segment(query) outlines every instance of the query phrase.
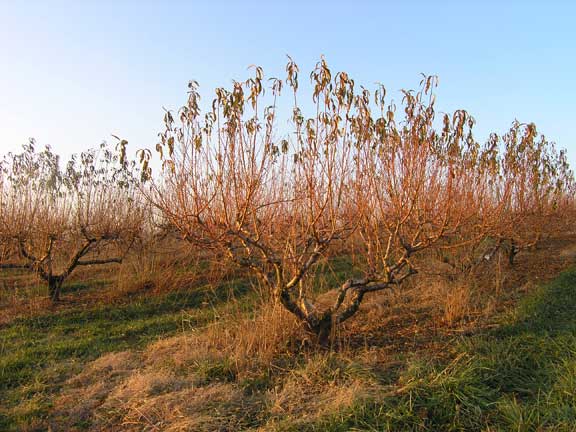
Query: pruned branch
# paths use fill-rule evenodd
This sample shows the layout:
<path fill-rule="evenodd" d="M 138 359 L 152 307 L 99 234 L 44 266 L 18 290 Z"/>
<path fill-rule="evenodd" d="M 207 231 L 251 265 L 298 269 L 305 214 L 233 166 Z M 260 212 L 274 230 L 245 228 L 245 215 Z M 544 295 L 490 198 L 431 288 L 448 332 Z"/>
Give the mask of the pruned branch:
<path fill-rule="evenodd" d="M 0 269 L 29 269 L 33 266 L 30 264 L 8 263 L 0 263 Z"/>
<path fill-rule="evenodd" d="M 115 258 L 102 259 L 84 260 L 85 261 L 78 260 L 76 263 L 77 266 L 98 265 L 113 263 L 121 264 L 123 261 L 123 259 L 119 257 L 115 257 Z"/>

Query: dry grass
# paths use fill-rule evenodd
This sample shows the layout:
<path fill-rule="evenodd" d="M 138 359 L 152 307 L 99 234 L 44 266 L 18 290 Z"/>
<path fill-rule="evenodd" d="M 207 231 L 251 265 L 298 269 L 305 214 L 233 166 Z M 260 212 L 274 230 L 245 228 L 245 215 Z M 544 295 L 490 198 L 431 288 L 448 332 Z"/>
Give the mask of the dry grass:
<path fill-rule="evenodd" d="M 71 430 L 77 425 L 90 420 L 92 430 L 196 430 L 200 431 L 233 430 L 267 423 L 274 424 L 288 417 L 294 420 L 320 417 L 327 412 L 349 406 L 373 391 L 375 382 L 367 371 L 357 366 L 350 359 L 331 357 L 321 353 L 295 355 L 294 348 L 302 336 L 300 326 L 280 308 L 262 308 L 261 312 L 250 318 L 242 317 L 239 312 L 201 329 L 154 343 L 140 354 L 126 352 L 108 355 L 93 362 L 79 375 L 68 381 L 63 392 L 57 401 L 53 424 L 57 428 Z M 72 403 L 81 399 L 82 403 Z"/>
<path fill-rule="evenodd" d="M 208 360 L 215 362 L 226 362 L 233 370 L 233 374 L 241 379 L 243 374 L 249 375 L 251 371 L 258 370 L 273 364 L 274 360 L 284 355 L 293 355 L 292 349 L 302 335 L 302 331 L 295 319 L 281 307 L 262 307 L 254 317 L 248 318 L 239 310 L 233 311 L 224 319 L 215 322 L 204 328 L 195 330 L 184 336 L 173 339 L 163 340 L 149 347 L 145 353 L 145 357 L 148 364 L 158 364 L 163 359 L 170 358 L 172 363 L 177 367 L 182 367 L 188 365 L 197 365 L 202 362 Z"/>
<path fill-rule="evenodd" d="M 25 271 L 0 271 L 0 324 L 7 324 L 16 318 L 29 318 L 49 312 L 53 313 L 108 304 L 124 304 L 137 297 L 160 296 L 176 290 L 192 289 L 202 284 L 210 284 L 216 286 L 232 274 L 232 269 L 219 266 L 191 253 L 187 244 L 181 240 L 170 239 L 157 243 L 143 251 L 131 253 L 121 265 L 113 264 L 79 267 L 68 279 L 63 287 L 63 295 L 59 304 L 54 304 L 46 297 L 47 289 L 43 281 L 35 274 Z"/>
<path fill-rule="evenodd" d="M 519 255 L 515 268 L 503 267 L 500 274 L 479 271 L 474 277 L 448 280 L 430 276 L 408 283 L 404 290 L 380 293 L 369 298 L 362 306 L 362 319 L 349 321 L 338 330 L 336 350 L 320 351 L 311 349 L 301 328 L 295 319 L 282 308 L 264 304 L 254 313 L 247 313 L 240 302 L 233 303 L 226 313 L 205 327 L 188 329 L 185 333 L 150 344 L 144 351 L 109 354 L 89 364 L 82 372 L 67 382 L 55 403 L 51 422 L 54 430 L 127 431 L 193 431 L 282 430 L 287 425 L 296 430 L 303 425 L 346 410 L 378 395 L 397 392 L 398 375 L 406 363 L 399 358 L 424 356 L 443 358 L 455 333 L 472 333 L 488 325 L 494 314 L 514 304 L 519 296 L 534 289 L 538 281 L 550 279 L 561 269 L 574 263 L 573 237 L 550 239 L 535 251 Z M 320 295 L 319 304 L 330 294 Z"/>
<path fill-rule="evenodd" d="M 119 352 L 105 355 L 91 363 L 78 375 L 67 382 L 68 390 L 56 401 L 54 418 L 52 422 L 55 430 L 60 429 L 59 425 L 68 424 L 78 424 L 90 419 L 94 412 L 123 378 L 127 377 L 138 364 L 134 354 L 130 352 Z"/>
<path fill-rule="evenodd" d="M 7 323 L 20 316 L 31 316 L 50 307 L 50 303 L 46 296 L 41 294 L 42 289 L 38 287 L 38 279 L 33 275 L 25 274 L 17 275 L 5 273 L 0 273 L 0 312 L 0 325 Z"/>

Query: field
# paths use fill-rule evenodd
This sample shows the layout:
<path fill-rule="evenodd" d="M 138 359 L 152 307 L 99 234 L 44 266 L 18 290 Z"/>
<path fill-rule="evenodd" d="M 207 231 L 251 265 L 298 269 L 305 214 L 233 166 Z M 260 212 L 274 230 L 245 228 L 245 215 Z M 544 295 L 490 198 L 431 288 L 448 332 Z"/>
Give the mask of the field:
<path fill-rule="evenodd" d="M 535 124 L 515 120 L 504 134 L 492 133 L 483 145 L 474 138 L 475 118 L 462 108 L 448 114 L 435 108 L 438 77 L 423 75 L 418 90 L 402 90 L 398 105 L 381 83 L 372 91 L 358 84 L 345 72 L 332 72 L 323 56 L 311 71 L 309 86 L 301 86 L 299 66 L 288 56 L 285 78 L 265 77 L 262 67 L 250 67 L 251 78 L 214 90 L 211 108 L 204 112 L 198 82 L 189 81 L 185 104 L 178 110 L 165 110 L 158 145 L 129 153 L 127 140 L 114 136 L 117 145 L 101 144 L 64 160 L 49 145 L 39 149 L 33 138 L 19 153 L 6 153 L 0 162 L 0 431 L 306 431 L 573 430 L 575 422 L 574 314 L 576 183 L 565 151 L 541 134 Z"/>
<path fill-rule="evenodd" d="M 213 281 L 198 278 L 199 264 L 178 262 L 170 268 L 172 286 L 166 287 L 166 275 L 152 280 L 136 279 L 126 283 L 127 272 L 114 267 L 86 268 L 63 286 L 62 303 L 52 306 L 34 277 L 8 270 L 2 274 L 0 341 L 0 431 L 65 430 L 207 430 L 271 430 L 294 431 L 403 430 L 426 431 L 449 430 L 574 431 L 576 419 L 576 280 L 574 236 L 565 235 L 544 241 L 534 252 L 519 254 L 516 265 L 472 283 L 442 291 L 445 282 L 430 277 L 393 292 L 376 295 L 363 305 L 358 318 L 350 320 L 339 331 L 337 344 L 328 349 L 311 344 L 294 319 L 278 308 L 268 307 L 247 276 L 235 271 Z M 344 256 L 329 260 L 316 286 L 319 293 L 349 273 L 350 261 Z"/>

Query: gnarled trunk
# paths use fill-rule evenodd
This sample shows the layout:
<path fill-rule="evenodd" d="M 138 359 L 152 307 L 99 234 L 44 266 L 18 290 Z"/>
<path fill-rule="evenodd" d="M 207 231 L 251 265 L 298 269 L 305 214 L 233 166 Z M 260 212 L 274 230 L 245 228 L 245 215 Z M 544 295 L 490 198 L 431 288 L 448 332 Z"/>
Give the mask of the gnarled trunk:
<path fill-rule="evenodd" d="M 520 251 L 518 247 L 516 245 L 514 241 L 512 241 L 511 244 L 510 248 L 508 252 L 508 262 L 511 268 L 512 267 L 513 267 L 515 262 L 515 258 L 519 251 Z"/>
<path fill-rule="evenodd" d="M 286 309 L 298 318 L 306 332 L 311 335 L 315 342 L 322 346 L 328 346 L 333 327 L 333 314 L 331 310 L 320 312 L 304 298 L 295 299 L 290 295 L 290 290 L 283 287 L 275 288 L 276 298 Z"/>
<path fill-rule="evenodd" d="M 60 301 L 61 285 L 62 287 L 63 279 L 61 276 L 50 276 L 48 279 L 48 288 L 50 300 L 54 303 Z"/>
<path fill-rule="evenodd" d="M 305 329 L 315 337 L 316 341 L 320 346 L 325 347 L 329 346 L 331 340 L 331 336 L 333 327 L 333 317 L 331 313 L 324 313 L 320 318 L 315 317 L 306 321 L 305 325 Z"/>

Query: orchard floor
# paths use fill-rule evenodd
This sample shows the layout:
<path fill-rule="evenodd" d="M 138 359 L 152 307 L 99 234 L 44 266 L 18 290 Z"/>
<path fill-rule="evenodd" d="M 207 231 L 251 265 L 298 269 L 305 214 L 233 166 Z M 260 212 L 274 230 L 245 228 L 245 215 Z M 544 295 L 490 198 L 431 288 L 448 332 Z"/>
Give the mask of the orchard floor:
<path fill-rule="evenodd" d="M 374 296 L 353 321 L 339 330 L 333 350 L 319 350 L 311 345 L 282 311 L 262 309 L 258 296 L 241 277 L 212 285 L 199 280 L 173 290 L 157 292 L 148 288 L 118 294 L 111 269 L 80 275 L 66 286 L 63 304 L 52 306 L 42 298 L 42 289 L 24 274 L 3 274 L 0 281 L 0 431 L 237 431 L 242 430 L 277 431 L 429 431 L 452 430 L 487 431 L 576 431 L 576 236 L 569 235 L 545 242 L 538 250 L 519 254 L 514 270 L 498 268 L 498 275 L 490 275 L 482 291 L 456 285 L 445 288 L 437 282 L 409 285 L 405 291 Z M 346 263 L 334 263 L 327 281 L 345 278 Z M 17 285 L 19 294 L 10 291 Z"/>

